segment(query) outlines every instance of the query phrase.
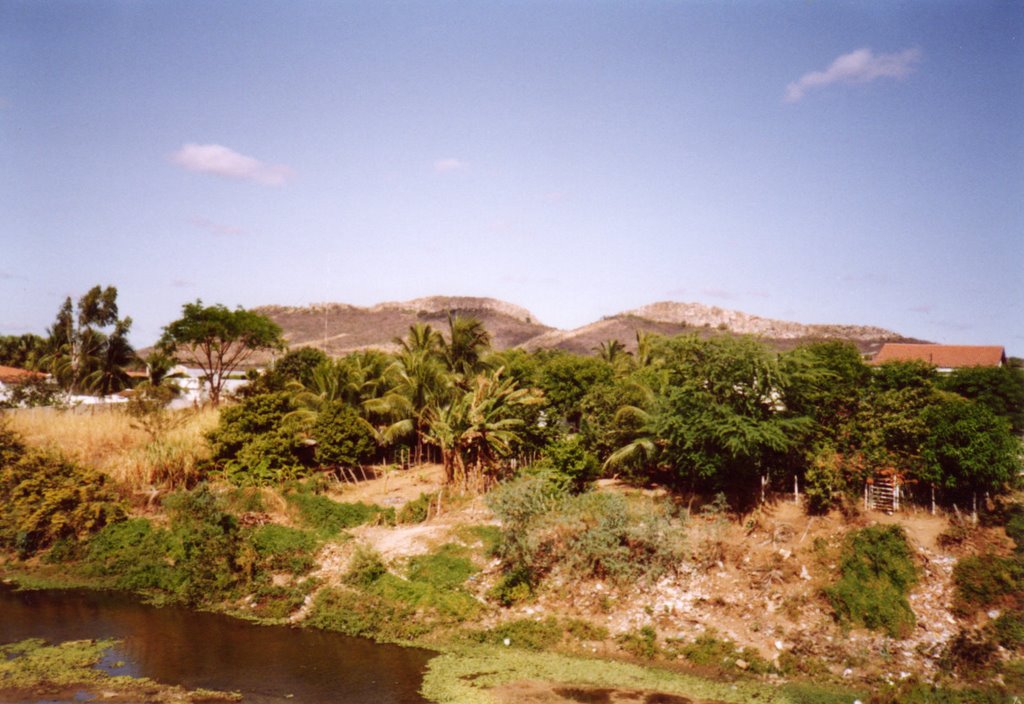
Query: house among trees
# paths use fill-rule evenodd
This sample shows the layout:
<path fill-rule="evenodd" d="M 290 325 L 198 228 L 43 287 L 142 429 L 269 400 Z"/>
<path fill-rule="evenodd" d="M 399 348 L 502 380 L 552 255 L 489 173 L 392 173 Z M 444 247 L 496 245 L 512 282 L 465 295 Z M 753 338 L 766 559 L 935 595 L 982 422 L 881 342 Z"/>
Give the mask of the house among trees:
<path fill-rule="evenodd" d="M 874 366 L 888 362 L 920 361 L 932 365 L 941 373 L 969 367 L 1004 367 L 1008 361 L 1003 346 L 986 346 L 885 343 L 871 361 Z"/>

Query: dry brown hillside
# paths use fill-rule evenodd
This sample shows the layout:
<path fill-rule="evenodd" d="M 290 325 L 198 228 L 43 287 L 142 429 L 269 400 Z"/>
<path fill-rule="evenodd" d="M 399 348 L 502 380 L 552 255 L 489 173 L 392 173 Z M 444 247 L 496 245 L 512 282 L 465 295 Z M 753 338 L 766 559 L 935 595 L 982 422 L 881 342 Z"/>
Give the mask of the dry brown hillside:
<path fill-rule="evenodd" d="M 839 339 L 854 342 L 862 352 L 874 352 L 885 342 L 912 340 L 892 331 L 870 326 L 807 324 L 769 319 L 698 303 L 659 302 L 614 315 L 572 330 L 559 330 L 543 324 L 529 311 L 513 304 L 491 298 L 434 296 L 402 302 L 389 302 L 366 307 L 329 303 L 300 307 L 267 306 L 255 309 L 280 324 L 291 347 L 314 346 L 335 356 L 366 348 L 394 350 L 394 339 L 405 335 L 411 325 L 419 322 L 428 323 L 440 330 L 446 330 L 448 313 L 477 317 L 491 333 L 494 348 L 559 349 L 585 354 L 590 353 L 602 342 L 615 339 L 623 342 L 630 351 L 634 350 L 637 330 L 665 336 L 688 333 L 706 336 L 725 333 L 757 335 L 774 348 L 782 350 L 815 340 Z"/>

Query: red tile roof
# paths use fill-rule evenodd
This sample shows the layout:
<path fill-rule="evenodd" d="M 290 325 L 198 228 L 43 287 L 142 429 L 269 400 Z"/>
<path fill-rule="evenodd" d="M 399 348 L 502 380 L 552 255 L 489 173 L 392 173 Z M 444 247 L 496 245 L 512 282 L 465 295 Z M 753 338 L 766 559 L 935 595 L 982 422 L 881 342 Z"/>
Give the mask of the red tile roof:
<path fill-rule="evenodd" d="M 39 372 L 26 370 L 18 368 L 0 365 L 0 382 L 13 383 L 29 378 L 36 377 L 43 377 L 47 375 Z"/>
<path fill-rule="evenodd" d="M 1003 346 L 974 346 L 958 345 L 886 343 L 872 360 L 873 365 L 893 361 L 907 361 L 920 360 L 941 368 L 959 368 L 976 366 L 997 367 L 1007 362 Z"/>

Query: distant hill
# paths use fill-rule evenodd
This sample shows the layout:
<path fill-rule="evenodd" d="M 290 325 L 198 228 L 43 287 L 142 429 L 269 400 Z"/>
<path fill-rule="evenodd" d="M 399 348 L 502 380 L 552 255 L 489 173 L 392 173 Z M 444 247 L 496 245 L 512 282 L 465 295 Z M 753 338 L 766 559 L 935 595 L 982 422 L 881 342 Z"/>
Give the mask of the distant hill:
<path fill-rule="evenodd" d="M 299 307 L 265 306 L 254 310 L 269 317 L 281 326 L 291 347 L 309 346 L 324 349 L 328 354 L 339 355 L 362 349 L 395 350 L 394 338 L 404 336 L 411 325 L 419 322 L 428 323 L 440 330 L 446 330 L 448 313 L 477 317 L 489 331 L 495 348 L 562 349 L 579 353 L 589 353 L 606 340 L 617 339 L 633 350 L 637 330 L 663 335 L 690 333 L 706 336 L 721 334 L 753 334 L 780 351 L 811 341 L 835 339 L 853 342 L 862 352 L 874 352 L 885 342 L 907 342 L 918 341 L 879 327 L 826 324 L 808 324 L 770 319 L 697 303 L 659 302 L 613 315 L 573 330 L 559 330 L 543 324 L 529 311 L 519 306 L 491 298 L 434 296 L 402 302 L 388 302 L 366 307 L 329 303 Z"/>

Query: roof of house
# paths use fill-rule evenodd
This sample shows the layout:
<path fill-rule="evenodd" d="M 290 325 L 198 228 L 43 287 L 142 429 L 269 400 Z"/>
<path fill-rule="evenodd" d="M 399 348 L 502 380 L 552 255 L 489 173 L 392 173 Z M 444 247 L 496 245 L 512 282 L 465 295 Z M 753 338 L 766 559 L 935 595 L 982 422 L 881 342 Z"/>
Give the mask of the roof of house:
<path fill-rule="evenodd" d="M 950 369 L 977 366 L 996 367 L 1006 363 L 1005 349 L 1001 346 L 979 346 L 955 345 L 886 343 L 872 360 L 873 364 L 896 361 L 924 361 L 937 367 Z"/>
<path fill-rule="evenodd" d="M 14 383 L 33 377 L 37 378 L 46 376 L 45 374 L 38 372 L 12 367 L 0 365 L 0 382 L 10 383 Z"/>

